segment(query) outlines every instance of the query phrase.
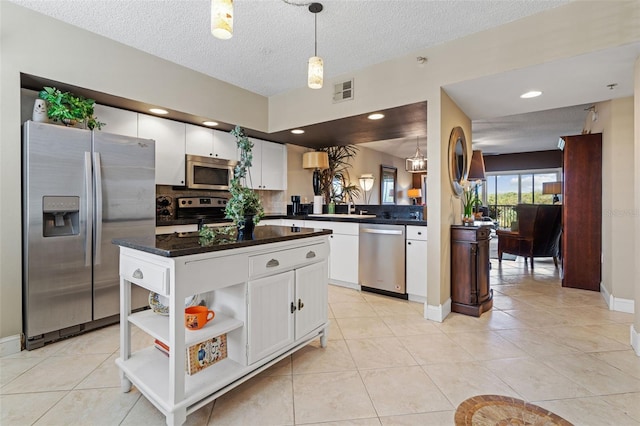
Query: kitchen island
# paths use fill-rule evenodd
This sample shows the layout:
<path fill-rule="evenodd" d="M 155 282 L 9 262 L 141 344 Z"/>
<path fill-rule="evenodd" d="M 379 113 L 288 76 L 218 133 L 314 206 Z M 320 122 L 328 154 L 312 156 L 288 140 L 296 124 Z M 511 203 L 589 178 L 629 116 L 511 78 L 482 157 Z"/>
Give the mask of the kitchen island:
<path fill-rule="evenodd" d="M 117 239 L 112 242 L 120 246 L 121 326 L 120 357 L 115 361 L 121 372 L 122 391 L 128 392 L 134 384 L 148 400 L 165 415 L 168 425 L 180 425 L 186 420 L 186 416 L 264 370 L 319 337 L 323 348 L 327 343 L 328 313 L 327 288 L 328 282 L 329 230 L 275 226 L 256 227 L 253 240 L 235 241 L 234 235 L 222 234 L 212 240 L 203 240 L 195 233 L 159 235 L 147 238 Z M 199 330 L 187 330 L 184 325 L 185 303 L 204 300 L 206 305 L 215 312 L 215 317 Z M 162 315 L 150 310 L 131 313 L 131 284 L 140 286 L 154 293 L 154 300 L 166 300 Z M 154 338 L 159 346 L 169 347 L 169 356 L 154 345 L 132 353 L 131 330 L 133 324 Z M 215 342 L 219 350 L 214 361 L 197 353 L 209 342 Z"/>

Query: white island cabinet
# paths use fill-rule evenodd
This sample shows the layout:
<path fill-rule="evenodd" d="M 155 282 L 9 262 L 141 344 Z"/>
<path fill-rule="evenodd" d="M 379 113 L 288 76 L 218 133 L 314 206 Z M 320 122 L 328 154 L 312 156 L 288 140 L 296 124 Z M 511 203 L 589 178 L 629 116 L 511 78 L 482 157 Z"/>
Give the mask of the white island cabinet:
<path fill-rule="evenodd" d="M 197 238 L 181 238 L 178 234 L 149 237 L 148 241 L 121 239 L 113 241 L 120 246 L 121 306 L 121 351 L 116 363 L 121 371 L 122 388 L 126 393 L 134 384 L 146 398 L 165 415 L 168 425 L 180 425 L 186 420 L 186 416 L 319 337 L 323 348 L 327 342 L 328 315 L 327 311 L 329 232 L 305 228 L 294 230 L 288 227 L 262 226 L 255 229 L 255 240 L 202 247 Z M 186 373 L 187 347 L 226 334 L 227 357 L 191 375 Z M 149 310 L 131 313 L 131 284 L 141 286 L 166 298 L 170 315 L 160 315 Z M 215 313 L 215 318 L 198 331 L 187 330 L 184 325 L 184 303 L 193 295 L 198 295 L 197 300 L 205 300 Z M 131 325 L 135 326 L 170 348 L 169 356 L 154 346 L 132 352 Z"/>

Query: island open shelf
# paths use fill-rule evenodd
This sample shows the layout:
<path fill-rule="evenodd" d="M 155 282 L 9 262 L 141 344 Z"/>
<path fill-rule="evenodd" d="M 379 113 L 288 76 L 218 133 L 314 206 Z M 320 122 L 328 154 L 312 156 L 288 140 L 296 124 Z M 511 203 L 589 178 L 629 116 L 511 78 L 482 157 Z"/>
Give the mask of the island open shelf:
<path fill-rule="evenodd" d="M 244 326 L 243 322 L 221 313 L 216 313 L 214 319 L 198 330 L 187 330 L 185 334 L 185 346 L 189 346 L 234 330 Z M 128 317 L 129 322 L 135 325 L 146 333 L 166 344 L 169 345 L 169 316 L 165 316 L 157 314 L 149 310 L 135 313 Z"/>

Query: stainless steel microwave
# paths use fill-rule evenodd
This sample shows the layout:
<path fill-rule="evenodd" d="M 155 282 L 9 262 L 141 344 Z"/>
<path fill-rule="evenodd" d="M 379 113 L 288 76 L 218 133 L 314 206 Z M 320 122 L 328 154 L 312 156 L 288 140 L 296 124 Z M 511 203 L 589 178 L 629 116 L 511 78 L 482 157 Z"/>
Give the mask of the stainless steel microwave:
<path fill-rule="evenodd" d="M 225 190 L 229 190 L 234 171 L 237 161 L 191 155 L 186 155 L 186 180 L 187 188 L 192 189 Z"/>

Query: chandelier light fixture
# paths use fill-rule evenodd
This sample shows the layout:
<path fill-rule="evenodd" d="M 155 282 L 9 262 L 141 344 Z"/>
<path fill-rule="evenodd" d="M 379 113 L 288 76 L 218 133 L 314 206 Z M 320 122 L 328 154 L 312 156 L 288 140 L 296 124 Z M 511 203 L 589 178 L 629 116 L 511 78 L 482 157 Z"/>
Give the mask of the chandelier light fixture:
<path fill-rule="evenodd" d="M 233 0 L 211 0 L 211 32 L 214 37 L 225 40 L 231 38 L 233 34 Z"/>
<path fill-rule="evenodd" d="M 412 173 L 427 173 L 427 162 L 425 156 L 421 152 L 419 148 L 419 138 L 416 138 L 416 152 L 413 157 L 407 158 L 405 162 L 405 171 Z"/>
<path fill-rule="evenodd" d="M 318 3 L 311 3 L 309 6 L 309 11 L 314 14 L 314 56 L 310 57 L 308 63 L 308 87 L 312 89 L 318 89 L 322 88 L 323 82 L 323 59 L 317 56 L 317 14 L 323 10 L 322 4 Z"/>

